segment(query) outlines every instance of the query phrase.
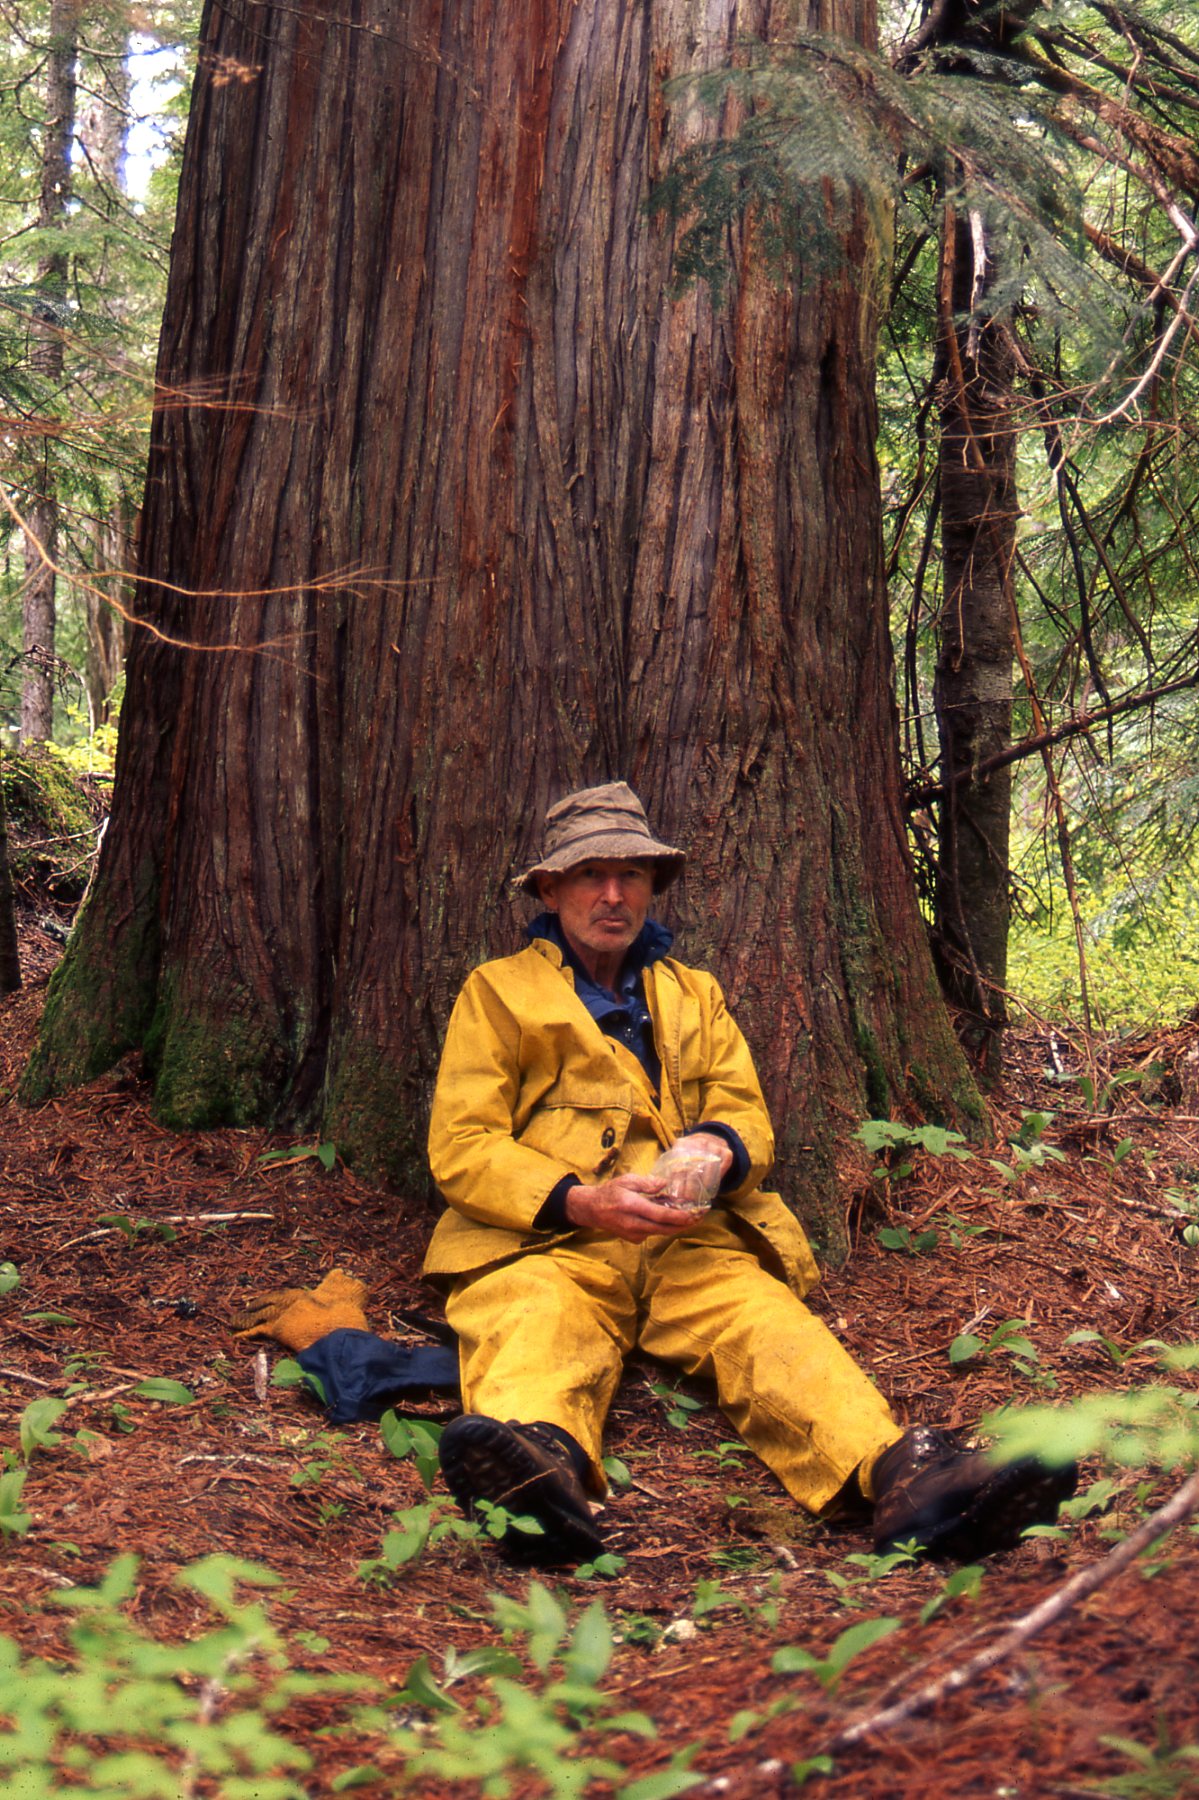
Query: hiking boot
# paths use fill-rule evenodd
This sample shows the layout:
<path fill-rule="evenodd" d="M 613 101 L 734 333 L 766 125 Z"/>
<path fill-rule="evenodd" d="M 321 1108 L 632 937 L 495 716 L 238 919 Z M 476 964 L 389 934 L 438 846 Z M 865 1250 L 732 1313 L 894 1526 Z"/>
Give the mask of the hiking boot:
<path fill-rule="evenodd" d="M 1059 1504 L 1074 1493 L 1078 1470 L 1073 1463 L 1054 1468 L 1031 1457 L 1004 1463 L 987 1450 L 963 1450 L 954 1435 L 925 1426 L 910 1430 L 878 1459 L 870 1473 L 874 1494 L 873 1535 L 876 1552 L 891 1551 L 899 1543 L 915 1540 L 931 1555 L 970 1561 L 1016 1545 L 1027 1526 L 1054 1522 Z"/>
<path fill-rule="evenodd" d="M 446 1483 L 460 1507 L 470 1516 L 480 1500 L 533 1516 L 544 1529 L 545 1537 L 526 1536 L 521 1547 L 530 1556 L 543 1560 L 575 1561 L 592 1558 L 603 1551 L 603 1540 L 593 1520 L 591 1508 L 569 1450 L 551 1427 L 541 1423 L 503 1422 L 485 1415 L 466 1414 L 453 1421 L 440 1436 L 439 1459 Z"/>

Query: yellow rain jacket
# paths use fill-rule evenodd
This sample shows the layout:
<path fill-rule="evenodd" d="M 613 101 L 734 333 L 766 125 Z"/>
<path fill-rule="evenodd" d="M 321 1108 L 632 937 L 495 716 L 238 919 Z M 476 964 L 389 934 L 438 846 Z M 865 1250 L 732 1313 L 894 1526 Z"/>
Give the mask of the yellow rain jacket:
<path fill-rule="evenodd" d="M 642 976 L 663 1076 L 657 1100 L 637 1058 L 603 1033 L 574 991 L 574 974 L 553 942 L 538 936 L 520 953 L 479 966 L 467 979 L 449 1022 L 431 1117 L 428 1154 L 433 1177 L 449 1204 L 429 1244 L 424 1273 L 440 1285 L 563 1242 L 572 1234 L 537 1231 L 533 1222 L 552 1189 L 567 1174 L 591 1184 L 619 1173 L 643 1173 L 685 1129 L 711 1120 L 736 1130 L 750 1157 L 750 1170 L 738 1189 L 721 1197 L 716 1207 L 767 1266 L 801 1296 L 817 1281 L 817 1267 L 801 1227 L 777 1195 L 758 1189 L 774 1158 L 773 1134 L 750 1053 L 713 977 L 667 957 L 647 965 Z"/>

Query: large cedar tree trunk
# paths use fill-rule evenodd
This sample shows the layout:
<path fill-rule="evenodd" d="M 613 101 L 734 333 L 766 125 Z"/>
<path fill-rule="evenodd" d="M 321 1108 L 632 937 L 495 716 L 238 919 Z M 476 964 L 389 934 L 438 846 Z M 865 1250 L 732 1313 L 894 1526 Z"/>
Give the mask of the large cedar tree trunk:
<path fill-rule="evenodd" d="M 778 289 L 741 235 L 730 246 L 742 278 L 728 310 L 715 314 L 705 291 L 671 297 L 669 228 L 643 212 L 649 187 L 682 144 L 717 127 L 663 87 L 671 76 L 730 57 L 742 35 L 775 29 L 768 0 L 489 0 L 471 5 L 406 0 L 350 29 L 343 6 L 228 3 L 208 8 L 176 228 L 142 541 L 141 629 L 130 657 L 113 816 L 95 890 L 55 985 L 26 1091 L 32 1098 L 99 1071 L 129 1046 L 146 1046 L 162 1119 L 179 1125 L 267 1119 L 315 1125 L 351 1156 L 411 1179 L 422 1163 L 424 1103 L 449 1005 L 468 967 L 521 941 L 508 875 L 535 847 L 545 806 L 573 785 L 626 776 L 658 829 L 693 853 L 671 913 L 685 956 L 716 968 L 757 1052 L 792 1192 L 818 1192 L 835 1135 L 906 1100 L 949 1113 L 975 1099 L 936 992 L 904 849 L 873 445 L 874 246 L 847 215 L 845 267 Z M 807 23 L 873 41 L 872 0 L 825 0 Z"/>
<path fill-rule="evenodd" d="M 939 469 L 944 599 L 939 625 L 935 694 L 944 792 L 939 815 L 935 945 L 944 991 L 959 1010 L 962 1037 L 988 1076 L 999 1075 L 1004 1024 L 1009 904 L 1010 765 L 979 778 L 974 771 L 981 762 L 1010 746 L 1013 698 L 1014 628 L 1011 576 L 1018 513 L 1012 356 L 1001 324 L 987 317 L 986 298 L 995 281 L 985 225 L 977 215 L 962 218 L 947 210 L 939 288 L 938 365 L 941 424 Z"/>

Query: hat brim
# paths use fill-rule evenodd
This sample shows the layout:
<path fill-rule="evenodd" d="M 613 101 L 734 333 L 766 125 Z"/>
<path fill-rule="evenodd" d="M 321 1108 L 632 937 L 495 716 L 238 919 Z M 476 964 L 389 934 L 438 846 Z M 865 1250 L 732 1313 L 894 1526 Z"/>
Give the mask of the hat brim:
<path fill-rule="evenodd" d="M 664 891 L 682 871 L 686 861 L 686 854 L 679 848 L 662 844 L 648 836 L 629 831 L 619 830 L 593 833 L 575 840 L 556 854 L 539 862 L 513 878 L 513 886 L 535 896 L 537 876 L 564 874 L 586 861 L 623 859 L 653 862 L 653 890 L 656 894 Z"/>

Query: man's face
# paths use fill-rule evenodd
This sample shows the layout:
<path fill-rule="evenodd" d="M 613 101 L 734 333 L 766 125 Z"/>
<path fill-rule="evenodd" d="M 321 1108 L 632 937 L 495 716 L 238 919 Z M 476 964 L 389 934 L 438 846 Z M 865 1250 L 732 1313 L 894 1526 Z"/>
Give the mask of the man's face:
<path fill-rule="evenodd" d="M 596 859 L 576 865 L 561 875 L 542 875 L 538 880 L 540 896 L 547 909 L 556 912 L 568 942 L 593 973 L 596 958 L 609 966 L 613 957 L 617 966 L 640 932 L 645 921 L 653 893 L 653 864 L 650 860 Z"/>

